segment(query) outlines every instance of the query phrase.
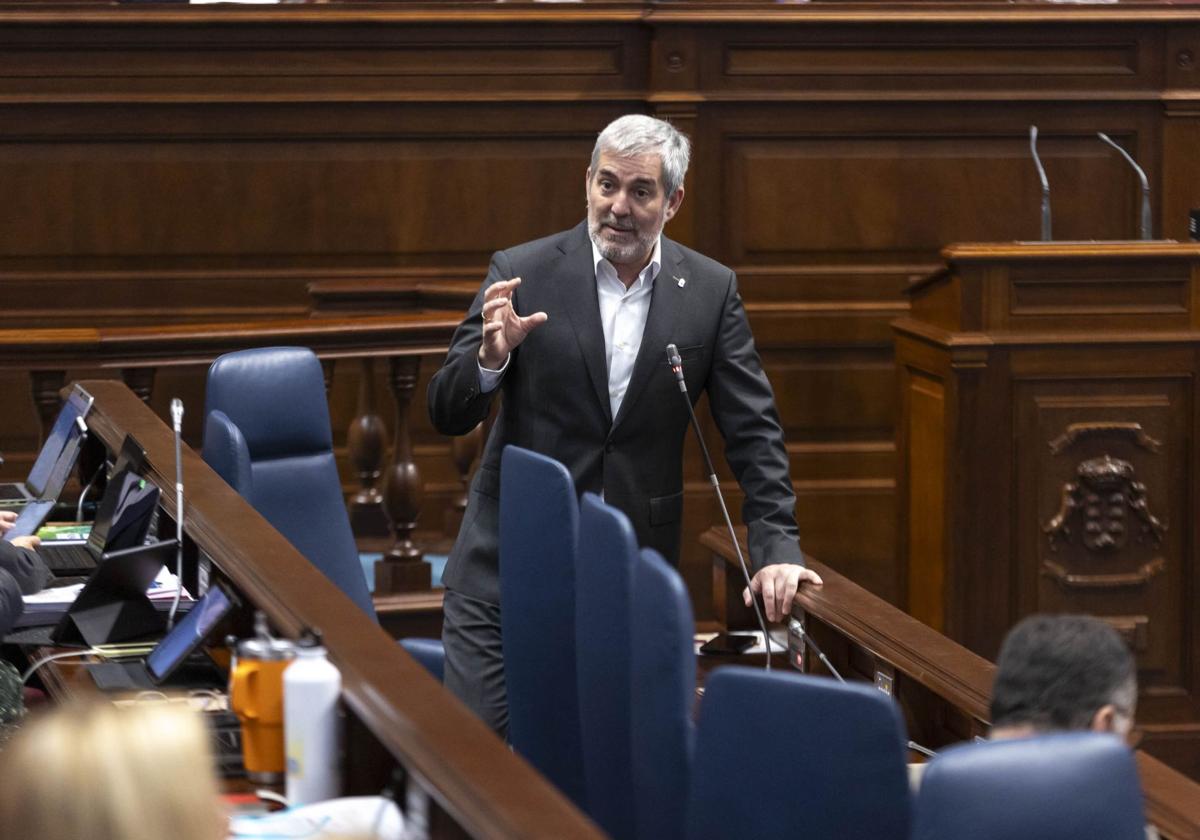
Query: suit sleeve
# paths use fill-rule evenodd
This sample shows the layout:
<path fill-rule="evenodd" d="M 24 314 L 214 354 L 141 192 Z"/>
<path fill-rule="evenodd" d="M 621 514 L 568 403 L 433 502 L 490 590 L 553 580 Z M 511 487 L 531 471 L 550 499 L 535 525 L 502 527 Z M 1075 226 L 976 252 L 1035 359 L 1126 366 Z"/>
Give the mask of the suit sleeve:
<path fill-rule="evenodd" d="M 794 512 L 796 501 L 790 477 L 790 465 L 772 390 L 757 353 L 735 278 L 731 273 L 713 357 L 713 364 L 707 388 L 713 417 L 724 439 L 726 458 L 745 495 L 742 516 L 747 527 L 751 562 L 756 570 L 774 563 L 803 564 Z"/>
<path fill-rule="evenodd" d="M 8 633 L 22 614 L 24 606 L 20 589 L 16 581 L 11 574 L 4 569 L 0 567 L 0 635 Z"/>
<path fill-rule="evenodd" d="M 34 550 L 17 546 L 5 541 L 0 541 L 0 569 L 7 573 L 17 585 L 19 594 L 33 594 L 44 588 L 51 578 L 49 570 Z"/>
<path fill-rule="evenodd" d="M 503 252 L 493 254 L 487 277 L 463 319 L 455 331 L 444 364 L 433 376 L 428 387 L 427 400 L 431 422 L 440 434 L 453 436 L 466 434 L 487 417 L 491 403 L 500 388 L 485 392 L 481 392 L 478 357 L 482 336 L 482 310 L 485 290 L 493 284 L 511 278 L 511 269 L 507 258 Z M 509 361 L 510 365 L 515 361 L 519 348 Z"/>

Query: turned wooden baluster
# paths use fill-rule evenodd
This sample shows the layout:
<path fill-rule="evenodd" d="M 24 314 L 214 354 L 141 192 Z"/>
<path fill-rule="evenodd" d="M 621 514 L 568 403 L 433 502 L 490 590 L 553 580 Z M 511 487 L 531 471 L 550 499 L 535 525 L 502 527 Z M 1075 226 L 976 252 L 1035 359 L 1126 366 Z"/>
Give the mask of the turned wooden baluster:
<path fill-rule="evenodd" d="M 472 475 L 472 468 L 482 451 L 485 423 L 483 421 L 465 435 L 452 438 L 451 446 L 452 458 L 460 484 L 460 490 L 444 514 L 443 533 L 452 540 L 457 537 L 468 502 L 470 482 Z"/>
<path fill-rule="evenodd" d="M 35 370 L 30 372 L 31 390 L 41 425 L 38 448 L 46 438 L 56 419 L 62 404 L 60 393 L 65 384 L 66 370 Z"/>
<path fill-rule="evenodd" d="M 152 395 L 156 372 L 156 367 L 136 367 L 134 368 L 123 368 L 121 372 L 122 380 L 145 404 L 149 404 Z"/>
<path fill-rule="evenodd" d="M 329 402 L 335 366 L 335 360 L 321 357 L 320 362 L 322 368 L 323 380 L 327 403 Z"/>
<path fill-rule="evenodd" d="M 375 538 L 388 538 L 393 531 L 383 505 L 383 496 L 376 487 L 384 466 L 386 443 L 386 427 L 376 408 L 373 358 L 364 358 L 360 360 L 361 369 L 356 416 L 352 421 L 347 434 L 347 451 L 361 486 L 348 504 L 352 529 L 356 537 Z"/>
<path fill-rule="evenodd" d="M 390 381 L 397 407 L 393 461 L 387 473 L 384 494 L 384 503 L 395 533 L 395 544 L 382 560 L 376 562 L 375 591 L 379 594 L 426 590 L 431 584 L 430 566 L 422 561 L 422 553 L 411 540 L 421 507 L 423 487 L 413 455 L 409 423 L 409 414 L 420 366 L 420 358 L 416 356 L 393 357 L 389 364 Z"/>

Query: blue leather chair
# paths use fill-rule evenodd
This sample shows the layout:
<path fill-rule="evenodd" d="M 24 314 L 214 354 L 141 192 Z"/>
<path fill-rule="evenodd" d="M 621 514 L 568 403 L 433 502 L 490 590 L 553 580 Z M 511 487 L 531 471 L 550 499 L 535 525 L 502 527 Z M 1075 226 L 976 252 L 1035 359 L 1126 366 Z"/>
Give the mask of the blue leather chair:
<path fill-rule="evenodd" d="M 210 367 L 207 380 L 204 459 L 306 557 L 373 619 L 375 613 L 350 526 L 333 453 L 330 421 L 321 366 L 315 355 L 305 348 L 261 348 L 221 355 Z"/>
<path fill-rule="evenodd" d="M 402 648 L 421 664 L 432 676 L 440 682 L 444 681 L 444 649 L 441 641 L 437 639 L 411 637 L 399 640 Z"/>
<path fill-rule="evenodd" d="M 924 772 L 916 803 L 914 838 L 918 840 L 946 840 L 969 837 L 973 840 L 1047 840 L 1063 838 L 1087 838 L 1091 840 L 1143 840 L 1145 821 L 1139 780 L 1132 752 L 1114 736 L 1097 733 L 1061 733 L 1016 740 L 969 744 L 951 748 L 935 757 Z"/>
<path fill-rule="evenodd" d="M 572 478 L 563 465 L 546 456 L 510 445 L 502 452 L 500 484 L 500 581 L 502 640 L 509 712 L 509 735 L 512 746 L 581 808 L 586 808 L 575 656 L 575 573 L 579 507 Z"/>
<path fill-rule="evenodd" d="M 716 670 L 707 681 L 699 721 L 688 816 L 688 840 L 773 840 L 780 837 L 838 838 L 842 840 L 907 840 L 910 826 L 910 798 L 906 774 L 904 726 L 894 701 L 868 685 L 845 685 L 826 679 L 779 671 L 769 673 L 744 667 L 727 667 Z M 784 779 L 776 770 L 791 767 Z M 978 837 L 969 831 L 958 837 Z"/>
<path fill-rule="evenodd" d="M 627 517 L 593 493 L 583 493 L 580 505 L 578 560 L 576 570 L 576 657 L 584 771 L 589 815 L 615 840 L 626 840 L 635 837 L 633 811 L 634 792 L 631 774 L 631 579 L 638 556 L 637 538 Z"/>
<path fill-rule="evenodd" d="M 631 605 L 632 659 L 631 749 L 635 836 L 644 840 L 671 840 L 684 837 L 685 822 L 694 736 L 692 712 L 695 703 L 696 675 L 693 614 L 684 582 L 654 549 L 642 549 L 634 568 Z"/>

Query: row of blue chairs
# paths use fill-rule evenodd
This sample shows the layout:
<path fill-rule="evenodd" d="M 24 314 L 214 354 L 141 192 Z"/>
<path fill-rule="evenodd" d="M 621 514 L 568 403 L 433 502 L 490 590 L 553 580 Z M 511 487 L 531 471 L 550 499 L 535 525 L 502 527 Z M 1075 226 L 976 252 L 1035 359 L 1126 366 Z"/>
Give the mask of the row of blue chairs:
<path fill-rule="evenodd" d="M 615 839 L 764 838 L 781 834 L 820 838 L 1111 838 L 1141 837 L 1141 798 L 1131 754 L 1108 736 L 1069 735 L 952 748 L 931 763 L 915 803 L 907 790 L 904 726 L 895 703 L 870 687 L 729 666 L 710 675 L 697 717 L 693 613 L 681 577 L 652 550 L 639 550 L 627 517 L 590 493 L 578 500 L 569 474 L 561 463 L 511 446 L 503 454 L 501 476 L 501 586 L 503 635 L 512 745 Z M 310 352 L 289 347 L 231 353 L 213 364 L 208 381 L 204 459 L 368 614 L 374 613 L 341 498 L 320 364 Z M 440 680 L 444 661 L 439 640 L 406 639 L 401 643 Z"/>
<path fill-rule="evenodd" d="M 501 567 L 502 615 L 513 746 L 615 838 L 717 840 L 795 835 L 818 838 L 1049 838 L 1054 837 L 1141 838 L 1141 795 L 1130 750 L 1107 735 L 1067 735 L 953 748 L 929 765 L 921 795 L 914 801 L 907 786 L 904 725 L 894 701 L 867 685 L 841 685 L 826 679 L 732 667 L 718 669 L 710 676 L 695 725 L 694 618 L 681 576 L 652 550 L 639 550 L 628 518 L 593 494 L 584 493 L 576 515 L 574 488 L 566 468 L 545 456 L 512 447 L 503 453 L 501 475 Z"/>

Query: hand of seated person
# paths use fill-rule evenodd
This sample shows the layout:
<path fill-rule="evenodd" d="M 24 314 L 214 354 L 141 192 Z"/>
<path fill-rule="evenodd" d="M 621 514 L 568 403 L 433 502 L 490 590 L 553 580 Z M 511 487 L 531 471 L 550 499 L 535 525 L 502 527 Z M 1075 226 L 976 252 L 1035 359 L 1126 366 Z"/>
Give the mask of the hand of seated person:
<path fill-rule="evenodd" d="M 12 528 L 16 521 L 18 514 L 13 511 L 0 511 L 0 535 L 4 534 Z"/>
<path fill-rule="evenodd" d="M 37 536 L 30 535 L 28 536 L 17 537 L 10 541 L 12 544 L 22 548 L 35 549 L 40 545 L 41 541 Z"/>

